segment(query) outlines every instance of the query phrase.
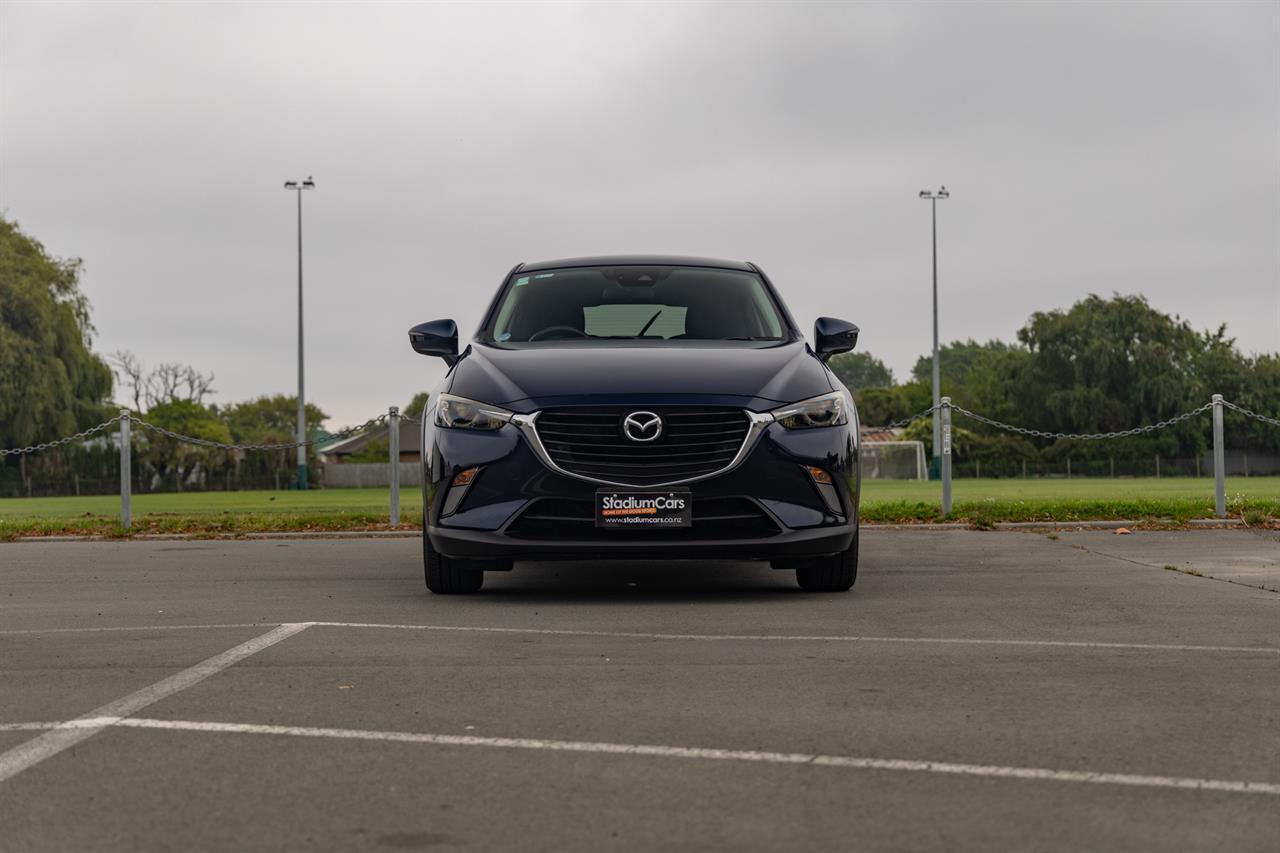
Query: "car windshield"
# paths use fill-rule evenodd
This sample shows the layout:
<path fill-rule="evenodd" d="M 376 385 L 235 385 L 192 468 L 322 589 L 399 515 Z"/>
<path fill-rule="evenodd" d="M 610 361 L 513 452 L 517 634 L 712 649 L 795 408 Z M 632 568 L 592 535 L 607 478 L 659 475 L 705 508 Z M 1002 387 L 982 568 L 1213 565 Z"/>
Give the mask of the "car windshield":
<path fill-rule="evenodd" d="M 761 279 L 750 272 L 693 267 L 618 266 L 541 270 L 518 275 L 505 292 L 488 333 L 489 340 L 503 345 L 545 341 L 688 340 L 781 341 L 785 328 L 778 309 Z"/>

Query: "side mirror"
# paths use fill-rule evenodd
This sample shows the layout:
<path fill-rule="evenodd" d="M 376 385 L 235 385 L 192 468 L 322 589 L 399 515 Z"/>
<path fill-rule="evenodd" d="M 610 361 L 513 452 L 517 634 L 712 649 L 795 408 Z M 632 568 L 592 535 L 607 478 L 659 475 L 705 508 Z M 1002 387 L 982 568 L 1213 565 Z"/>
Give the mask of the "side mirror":
<path fill-rule="evenodd" d="M 850 351 L 855 348 L 859 333 L 858 327 L 850 322 L 828 317 L 820 317 L 815 323 L 815 349 L 821 361 L 825 363 L 834 355 Z"/>
<path fill-rule="evenodd" d="M 415 352 L 425 355 L 442 357 L 450 367 L 458 361 L 458 333 L 456 323 L 452 320 L 447 319 L 427 322 L 415 326 L 408 332 L 411 345 Z"/>

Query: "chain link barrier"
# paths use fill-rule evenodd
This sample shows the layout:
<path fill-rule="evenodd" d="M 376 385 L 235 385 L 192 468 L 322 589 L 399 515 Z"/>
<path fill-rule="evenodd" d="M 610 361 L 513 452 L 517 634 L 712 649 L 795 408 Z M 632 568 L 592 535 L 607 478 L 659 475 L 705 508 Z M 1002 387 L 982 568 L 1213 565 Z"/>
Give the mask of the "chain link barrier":
<path fill-rule="evenodd" d="M 1246 408 L 1225 400 L 1223 400 L 1222 405 L 1243 415 L 1274 426 L 1280 427 L 1280 419 L 1272 418 L 1252 411 Z"/>
<path fill-rule="evenodd" d="M 977 421 L 999 429 L 1024 435 L 1047 439 L 1094 440 L 1116 439 L 1151 433 L 1173 426 L 1209 411 L 1213 408 L 1213 403 L 1207 403 L 1197 408 L 1153 424 L 1115 432 L 1082 434 L 1045 431 L 1021 427 L 999 421 L 977 414 L 959 406 L 952 406 L 953 411 Z"/>
<path fill-rule="evenodd" d="M 117 416 L 107 421 L 70 436 L 21 448 L 7 449 L 0 448 L 0 457 L 13 455 L 15 456 L 38 452 L 59 447 L 73 442 L 80 441 L 103 431 L 121 420 L 122 416 Z"/>
<path fill-rule="evenodd" d="M 952 411 L 997 429 L 1037 438 L 1091 441 L 1123 438 L 1152 433 L 1175 425 L 1210 411 L 1214 404 L 1209 403 L 1157 423 L 1115 432 L 1082 434 L 1046 431 L 1017 426 L 981 415 L 959 406 L 951 405 Z M 386 424 L 389 415 L 384 413 L 361 424 L 320 439 L 275 443 L 226 443 L 189 436 L 131 416 L 130 421 L 147 430 L 186 443 L 220 449 L 252 451 L 285 450 L 340 440 Z M 102 423 L 69 436 L 20 448 L 0 449 L 0 457 L 22 455 L 44 451 L 86 439 L 104 431 L 122 420 L 122 416 L 116 416 Z M 1270 417 L 1225 400 L 1223 406 L 1245 416 L 1280 428 L 1280 419 Z M 931 406 L 913 415 L 894 421 L 883 427 L 863 427 L 867 429 L 889 430 L 907 426 L 914 421 L 930 415 L 941 406 Z M 421 424 L 422 417 L 399 415 L 401 423 Z"/>
<path fill-rule="evenodd" d="M 122 435 L 132 423 L 152 433 L 197 446 L 240 451 L 286 450 L 338 441 L 386 424 L 391 418 L 419 425 L 427 415 L 415 416 L 401 415 L 393 409 L 361 424 L 321 439 L 273 443 L 227 443 L 190 436 L 133 417 L 125 412 L 100 424 L 66 437 L 21 448 L 0 449 L 0 458 L 34 453 L 63 446 L 92 437 L 120 422 Z M 1044 439 L 1092 441 L 1123 438 L 1153 433 L 1171 427 L 1212 410 L 1218 405 L 1269 425 L 1280 427 L 1280 419 L 1260 414 L 1215 395 L 1215 401 L 1153 424 L 1115 432 L 1082 434 L 1046 431 L 1017 426 L 984 416 L 949 403 L 931 406 L 915 414 L 875 429 L 890 430 L 902 427 L 941 410 L 945 436 L 950 429 L 952 412 L 999 430 Z M 1226 517 L 1220 409 L 1215 411 L 1215 513 L 1219 518 Z M 130 453 L 132 442 L 122 441 L 119 446 L 121 462 L 121 525 L 127 531 L 131 525 Z M 390 436 L 391 485 L 390 523 L 393 528 L 399 525 L 398 434 Z M 944 445 L 942 461 L 942 513 L 948 516 L 952 510 L 952 478 L 950 448 Z"/>
<path fill-rule="evenodd" d="M 257 444 L 245 444 L 225 443 L 189 436 L 134 418 L 130 421 L 148 430 L 187 443 L 221 449 L 253 451 L 276 450 L 284 450 L 344 439 L 385 423 L 388 418 L 388 414 L 382 414 L 359 425 L 328 436 L 322 439 L 311 439 L 300 442 L 292 442 Z"/>
<path fill-rule="evenodd" d="M 892 422 L 883 426 L 874 426 L 862 425 L 862 429 L 867 430 L 892 430 L 900 427 L 904 427 L 916 420 L 932 414 L 936 410 L 940 409 L 942 406 L 930 406 L 930 407 L 916 414 Z"/>
<path fill-rule="evenodd" d="M 150 431 L 185 443 L 221 449 L 253 451 L 274 450 L 284 450 L 341 440 L 384 424 L 388 418 L 388 414 L 382 414 L 361 424 L 330 435 L 322 439 L 311 439 L 301 442 L 264 443 L 258 444 L 225 443 L 186 435 L 145 421 L 135 417 L 130 417 L 130 422 Z M 33 453 L 55 448 L 86 439 L 107 429 L 124 419 L 119 415 L 100 424 L 66 437 L 21 448 L 5 449 L 0 448 L 0 457 Z M 401 419 L 417 423 L 420 419 L 403 417 Z"/>

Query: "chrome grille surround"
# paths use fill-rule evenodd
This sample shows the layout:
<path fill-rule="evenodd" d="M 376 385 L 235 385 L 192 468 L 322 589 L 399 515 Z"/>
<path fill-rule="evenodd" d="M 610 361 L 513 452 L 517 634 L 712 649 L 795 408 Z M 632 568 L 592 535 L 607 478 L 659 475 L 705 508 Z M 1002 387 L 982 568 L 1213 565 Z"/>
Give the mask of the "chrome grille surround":
<path fill-rule="evenodd" d="M 602 485 L 641 488 L 660 488 L 694 482 L 725 474 L 738 466 L 754 446 L 759 436 L 774 419 L 771 414 L 753 412 L 749 410 L 714 407 L 725 413 L 740 412 L 747 422 L 745 434 L 731 459 L 717 469 L 688 476 L 678 476 L 668 480 L 642 482 L 619 476 L 605 477 L 576 471 L 559 463 L 542 439 L 538 429 L 538 420 L 549 412 L 577 411 L 586 414 L 602 415 L 601 409 L 623 411 L 627 407 L 613 406 L 595 407 L 567 407 L 515 415 L 511 422 L 520 430 L 539 459 L 549 468 L 563 475 Z M 663 406 L 654 408 L 667 412 L 677 412 L 682 408 L 693 410 L 697 407 Z M 579 464 L 568 459 L 563 451 L 557 451 L 567 466 Z M 647 447 L 638 443 L 635 447 Z"/>

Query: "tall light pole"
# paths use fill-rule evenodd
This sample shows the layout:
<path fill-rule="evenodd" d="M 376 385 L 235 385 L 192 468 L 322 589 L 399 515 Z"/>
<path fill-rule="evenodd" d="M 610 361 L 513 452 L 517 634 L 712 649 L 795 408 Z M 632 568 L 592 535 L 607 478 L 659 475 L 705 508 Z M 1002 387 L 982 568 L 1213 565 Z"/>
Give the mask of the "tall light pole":
<path fill-rule="evenodd" d="M 307 457 L 307 449 L 304 443 L 307 439 L 304 378 L 303 279 L 302 228 L 302 191 L 316 188 L 314 181 L 310 176 L 303 181 L 286 181 L 283 188 L 296 192 L 297 198 L 298 304 L 298 364 L 297 427 L 296 441 L 300 443 L 297 448 L 297 488 L 304 491 L 308 488 Z"/>
<path fill-rule="evenodd" d="M 942 442 L 939 407 L 940 403 L 940 371 L 938 317 L 937 254 L 937 228 L 936 205 L 937 200 L 949 198 L 949 193 L 944 185 L 936 192 L 924 190 L 919 193 L 919 198 L 930 200 L 932 209 L 932 250 L 933 280 L 932 292 L 933 312 L 933 353 L 932 376 L 933 429 L 933 466 L 938 465 L 941 458 Z"/>

